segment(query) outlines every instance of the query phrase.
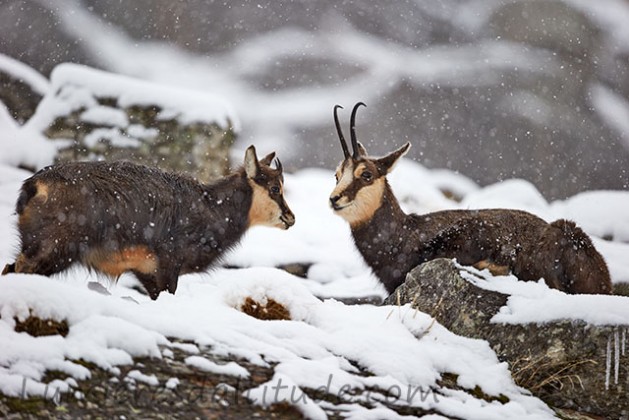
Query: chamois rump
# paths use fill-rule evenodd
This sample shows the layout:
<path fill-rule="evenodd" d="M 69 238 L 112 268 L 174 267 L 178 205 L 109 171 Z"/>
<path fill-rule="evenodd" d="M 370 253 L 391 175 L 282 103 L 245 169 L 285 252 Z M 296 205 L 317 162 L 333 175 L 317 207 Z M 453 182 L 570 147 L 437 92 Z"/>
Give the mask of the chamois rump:
<path fill-rule="evenodd" d="M 383 284 L 388 293 L 392 293 L 405 279 L 407 273 L 417 265 L 439 257 L 454 258 L 463 265 L 475 265 L 480 268 L 488 267 L 510 271 L 521 280 L 536 280 L 543 278 L 548 286 L 568 293 L 601 294 L 613 293 L 608 268 L 602 256 L 597 252 L 588 236 L 571 221 L 558 220 L 549 224 L 540 218 L 524 211 L 503 209 L 465 210 L 449 210 L 420 215 L 404 213 L 392 191 L 386 177 L 396 163 L 410 149 L 410 143 L 381 158 L 369 157 L 363 145 L 357 141 L 355 130 L 356 111 L 364 103 L 357 103 L 351 112 L 350 131 L 353 152 L 351 156 L 337 116 L 338 105 L 334 107 L 334 119 L 344 156 L 336 171 L 337 184 L 330 196 L 330 204 L 334 212 L 349 222 L 354 241 L 363 258 Z"/>
<path fill-rule="evenodd" d="M 175 294 L 179 275 L 203 271 L 238 242 L 248 228 L 256 224 L 288 229 L 296 221 L 283 196 L 283 170 L 279 160 L 275 158 L 275 168 L 271 167 L 275 152 L 258 161 L 254 146 L 246 150 L 243 168 L 210 184 L 202 184 L 189 177 L 127 162 L 83 162 L 63 163 L 42 169 L 23 183 L 16 206 L 21 244 L 21 252 L 14 263 L 6 266 L 3 272 L 34 273 L 48 276 L 60 272 L 77 263 L 116 279 L 124 272 L 131 272 L 137 277 L 154 301 L 164 289 Z"/>

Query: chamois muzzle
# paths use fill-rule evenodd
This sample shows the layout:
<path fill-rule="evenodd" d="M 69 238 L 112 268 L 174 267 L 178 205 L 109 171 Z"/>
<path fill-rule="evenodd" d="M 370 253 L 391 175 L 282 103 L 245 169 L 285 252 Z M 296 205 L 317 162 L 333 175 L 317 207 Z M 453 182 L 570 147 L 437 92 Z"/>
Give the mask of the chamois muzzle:
<path fill-rule="evenodd" d="M 280 219 L 285 225 L 286 230 L 287 229 L 292 226 L 293 226 L 295 222 L 295 218 L 293 214 L 292 213 L 286 214 L 287 213 L 283 214 L 282 215 Z"/>
<path fill-rule="evenodd" d="M 282 196 L 282 201 L 280 204 L 281 212 L 280 220 L 284 225 L 284 229 L 287 229 L 291 227 L 295 224 L 295 217 L 293 212 L 291 211 L 286 202 Z"/>
<path fill-rule="evenodd" d="M 282 194 L 280 201 L 278 203 L 281 211 L 280 220 L 284 225 L 284 229 L 287 229 L 291 227 L 295 224 L 295 217 L 293 213 L 290 209 Z M 281 162 L 279 158 L 275 158 L 274 161 L 277 170 L 281 173 L 283 172 L 283 167 Z"/>
<path fill-rule="evenodd" d="M 333 210 L 338 211 L 336 210 L 341 210 L 343 207 L 338 204 L 339 199 L 340 201 L 341 196 L 339 195 L 335 195 L 330 197 L 330 204 L 333 209 Z"/>

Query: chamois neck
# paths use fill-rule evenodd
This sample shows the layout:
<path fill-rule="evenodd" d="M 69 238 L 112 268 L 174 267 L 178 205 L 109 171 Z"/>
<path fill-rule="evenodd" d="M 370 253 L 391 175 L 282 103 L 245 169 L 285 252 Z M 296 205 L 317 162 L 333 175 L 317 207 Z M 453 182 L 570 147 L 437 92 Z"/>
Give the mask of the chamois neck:
<path fill-rule="evenodd" d="M 227 214 L 230 218 L 229 227 L 238 230 L 245 230 L 248 225 L 248 216 L 249 210 L 252 204 L 252 190 L 243 171 L 239 171 L 208 184 L 202 186 L 204 196 L 209 206 L 217 212 Z"/>
<path fill-rule="evenodd" d="M 398 201 L 393 192 L 389 184 L 385 179 L 384 189 L 380 205 L 370 220 L 352 227 L 352 232 L 372 232 L 382 230 L 388 230 L 393 227 L 403 225 L 407 216 L 400 206 Z"/>
<path fill-rule="evenodd" d="M 415 223 L 412 218 L 403 212 L 389 185 L 386 183 L 381 205 L 376 211 L 371 219 L 359 226 L 352 228 L 352 235 L 356 246 L 366 262 L 372 269 L 389 293 L 393 292 L 397 286 L 402 283 L 407 272 L 419 262 L 420 255 L 417 242 L 413 238 Z"/>
<path fill-rule="evenodd" d="M 402 221 L 408 216 L 402 209 L 389 184 L 388 181 L 385 181 L 385 192 L 384 190 L 382 205 L 379 210 L 382 210 L 383 212 L 387 212 L 396 220 Z"/>

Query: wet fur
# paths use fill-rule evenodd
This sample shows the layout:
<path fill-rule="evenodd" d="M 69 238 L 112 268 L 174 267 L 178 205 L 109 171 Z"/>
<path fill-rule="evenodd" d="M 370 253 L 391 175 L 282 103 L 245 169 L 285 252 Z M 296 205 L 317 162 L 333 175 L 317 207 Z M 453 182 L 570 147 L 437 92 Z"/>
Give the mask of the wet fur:
<path fill-rule="evenodd" d="M 504 272 L 506 267 L 521 280 L 537 280 L 543 277 L 549 286 L 569 293 L 612 294 L 612 286 L 609 272 L 603 257 L 597 252 L 588 236 L 571 221 L 559 220 L 549 224 L 538 217 L 523 211 L 500 209 L 441 211 L 423 215 L 403 213 L 385 177 L 410 147 L 410 143 L 381 158 L 369 158 L 365 149 L 357 140 L 355 130 L 356 111 L 365 104 L 359 102 L 353 108 L 350 120 L 351 141 L 353 150 L 351 156 L 340 125 L 337 112 L 340 106 L 334 106 L 335 123 L 345 158 L 336 171 L 337 184 L 330 196 L 330 203 L 335 212 L 349 222 L 355 244 L 366 262 L 373 270 L 390 294 L 403 283 L 408 272 L 418 265 L 436 258 L 456 258 L 460 264 L 485 267 Z"/>
<path fill-rule="evenodd" d="M 353 237 L 357 247 L 365 260 L 390 294 L 404 281 L 407 273 L 421 263 L 440 257 L 455 258 L 460 264 L 471 265 L 485 260 L 499 266 L 507 266 L 515 276 L 522 280 L 536 280 L 544 278 L 548 286 L 570 293 L 610 294 L 612 290 L 610 276 L 605 261 L 595 249 L 589 237 L 571 221 L 559 220 L 550 224 L 534 215 L 523 211 L 499 209 L 442 211 L 423 215 L 404 214 L 387 183 L 381 205 L 368 222 L 352 228 Z"/>
<path fill-rule="evenodd" d="M 49 276 L 78 263 L 114 278 L 129 270 L 140 280 L 152 299 L 156 299 L 162 290 L 175 292 L 179 274 L 203 271 L 237 243 L 250 225 L 278 223 L 265 220 L 273 211 L 267 209 L 261 210 L 264 214 L 255 220 L 250 220 L 255 188 L 265 188 L 268 182 L 281 182 L 278 171 L 260 165 L 255 180 L 248 176 L 244 168 L 211 184 L 204 185 L 188 177 L 126 162 L 86 162 L 61 164 L 43 169 L 24 182 L 16 206 L 22 251 L 14 264 L 6 265 L 5 272 L 37 273 Z M 272 200 L 288 219 L 295 220 L 281 195 Z M 265 201 L 264 206 L 274 206 Z"/>

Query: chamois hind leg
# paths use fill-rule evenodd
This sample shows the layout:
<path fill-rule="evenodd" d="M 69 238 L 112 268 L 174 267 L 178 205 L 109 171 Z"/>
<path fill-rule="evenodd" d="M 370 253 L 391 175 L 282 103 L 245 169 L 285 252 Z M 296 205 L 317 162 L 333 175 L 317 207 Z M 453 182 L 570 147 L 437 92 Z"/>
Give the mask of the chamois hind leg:
<path fill-rule="evenodd" d="M 610 275 L 606 262 L 602 256 L 595 248 L 589 236 L 572 222 L 561 219 L 552 223 L 551 226 L 556 232 L 560 232 L 560 239 L 556 241 L 562 244 L 557 257 L 558 264 L 561 268 L 562 284 L 568 293 L 587 294 L 612 294 L 612 285 Z"/>
<path fill-rule="evenodd" d="M 3 275 L 9 272 L 38 274 L 48 276 L 61 272 L 68 268 L 76 259 L 65 256 L 55 250 L 48 252 L 42 251 L 51 248 L 41 247 L 34 254 L 27 249 L 20 253 L 14 264 L 8 264 L 3 271 Z"/>
<path fill-rule="evenodd" d="M 1 275 L 5 275 L 11 273 L 15 273 L 15 263 L 8 263 L 10 264 L 6 264 L 1 274 Z"/>
<path fill-rule="evenodd" d="M 21 239 L 21 251 L 12 267 L 14 273 L 27 273 L 38 274 L 48 276 L 58 273 L 66 269 L 74 263 L 78 261 L 78 256 L 79 248 L 76 242 L 67 237 L 61 238 L 57 236 L 58 232 L 51 231 L 51 224 L 41 223 L 38 218 L 36 222 L 30 219 L 27 221 L 20 221 L 19 227 Z"/>

